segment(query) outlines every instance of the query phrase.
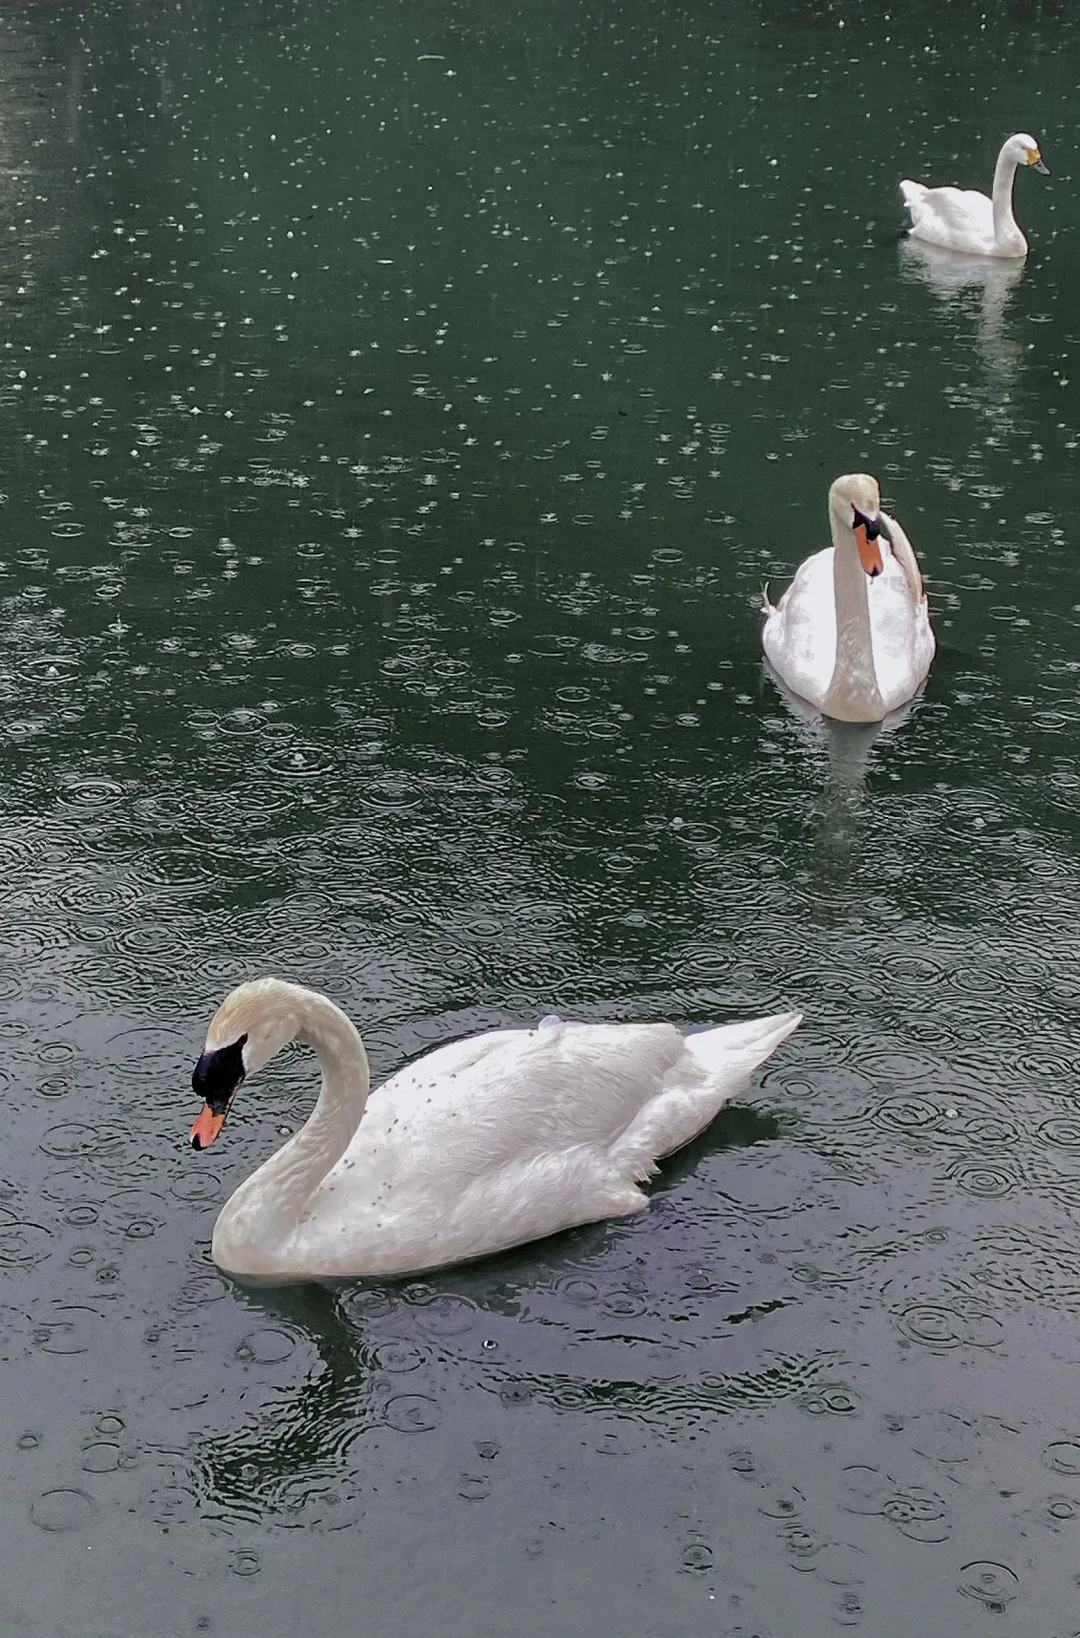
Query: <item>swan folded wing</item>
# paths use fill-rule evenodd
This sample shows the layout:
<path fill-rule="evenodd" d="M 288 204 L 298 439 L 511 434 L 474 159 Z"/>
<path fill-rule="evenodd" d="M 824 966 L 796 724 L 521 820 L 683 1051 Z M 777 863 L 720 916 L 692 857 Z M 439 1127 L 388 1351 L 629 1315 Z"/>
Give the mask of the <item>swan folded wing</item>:
<path fill-rule="evenodd" d="M 836 660 L 836 622 L 833 574 L 833 548 L 829 547 L 811 556 L 801 564 L 776 613 L 767 620 L 762 635 L 763 648 L 768 659 L 788 688 L 810 702 L 819 703 L 828 690 Z"/>
<path fill-rule="evenodd" d="M 440 1174 L 461 1185 L 497 1172 L 589 1150 L 605 1155 L 629 1176 L 648 1149 L 648 1163 L 691 1140 L 799 1022 L 798 1014 L 784 1014 L 685 1035 L 672 1025 L 567 1025 L 542 1032 L 506 1031 L 471 1062 L 469 1072 L 444 1079 L 430 1073 L 449 1061 L 440 1050 L 397 1074 L 383 1088 L 384 1099 L 372 1101 L 345 1156 L 324 1182 L 333 1182 L 353 1162 L 377 1159 L 382 1184 L 421 1185 Z M 427 1150 L 430 1166 L 420 1165 L 419 1149 Z"/>
<path fill-rule="evenodd" d="M 797 1013 L 684 1036 L 673 1026 L 561 1025 L 535 1031 L 503 1032 L 433 1053 L 392 1078 L 371 1102 L 348 1151 L 308 1199 L 289 1249 L 290 1262 L 299 1271 L 383 1274 L 411 1272 L 488 1254 L 577 1225 L 645 1209 L 648 1201 L 635 1184 L 653 1171 L 655 1160 L 691 1139 L 799 1021 Z"/>
<path fill-rule="evenodd" d="M 434 1081 L 449 1083 L 462 1074 L 468 1074 L 477 1066 L 499 1055 L 532 1032 L 509 1028 L 489 1031 L 438 1047 L 424 1054 L 372 1090 L 371 1097 L 375 1098 L 396 1090 L 414 1079 L 426 1085 Z"/>
<path fill-rule="evenodd" d="M 948 186 L 929 189 L 924 188 L 918 196 L 909 197 L 905 191 L 905 200 L 918 225 L 919 221 L 934 220 L 946 229 L 954 228 L 969 233 L 993 235 L 993 206 L 989 197 L 977 190 L 963 190 Z"/>
<path fill-rule="evenodd" d="M 318 1227 L 318 1262 L 324 1271 L 356 1272 L 359 1266 L 365 1274 L 415 1273 L 494 1254 L 586 1223 L 645 1210 L 649 1201 L 635 1184 L 617 1174 L 593 1145 L 512 1161 L 479 1176 L 459 1181 L 432 1179 L 429 1187 L 408 1186 L 389 1193 L 376 1213 L 361 1207 L 361 1215 L 338 1208 L 323 1215 Z M 302 1241 L 298 1240 L 295 1254 L 304 1260 Z"/>
<path fill-rule="evenodd" d="M 925 591 L 918 560 L 913 547 L 903 528 L 895 518 L 882 510 L 880 515 L 889 531 L 889 537 L 891 553 L 905 572 L 914 602 L 918 604 L 925 601 Z"/>
<path fill-rule="evenodd" d="M 536 1031 L 501 1031 L 436 1050 L 400 1071 L 374 1093 L 348 1150 L 304 1205 L 307 1213 L 320 1210 L 320 1199 L 348 1179 L 349 1192 L 359 1191 L 358 1171 L 381 1187 L 410 1189 L 429 1178 L 442 1178 L 441 1189 L 462 1186 L 503 1166 L 589 1144 L 611 1142 L 660 1089 L 667 1071 L 683 1051 L 683 1036 L 671 1025 L 624 1026 L 569 1024 Z"/>
<path fill-rule="evenodd" d="M 755 1071 L 801 1022 L 801 1013 L 786 1013 L 706 1030 L 685 1038 L 683 1053 L 667 1075 L 660 1095 L 647 1103 L 612 1148 L 610 1158 L 619 1171 L 640 1182 L 657 1172 L 657 1161 L 683 1147 L 702 1132 L 731 1098 L 743 1089 Z"/>
<path fill-rule="evenodd" d="M 290 1251 L 293 1263 L 333 1270 L 334 1263 L 371 1273 L 403 1271 L 476 1256 L 600 1217 L 641 1209 L 646 1201 L 610 1162 L 609 1149 L 648 1102 L 660 1096 L 672 1066 L 687 1054 L 683 1035 L 672 1025 L 618 1026 L 573 1024 L 536 1031 L 505 1031 L 435 1051 L 399 1072 L 372 1097 L 349 1148 L 305 1202 Z"/>
<path fill-rule="evenodd" d="M 907 566 L 890 552 L 882 574 L 870 586 L 868 596 L 874 669 L 880 694 L 888 711 L 914 696 L 928 672 L 935 646 L 927 614 L 925 598 L 916 599 Z"/>

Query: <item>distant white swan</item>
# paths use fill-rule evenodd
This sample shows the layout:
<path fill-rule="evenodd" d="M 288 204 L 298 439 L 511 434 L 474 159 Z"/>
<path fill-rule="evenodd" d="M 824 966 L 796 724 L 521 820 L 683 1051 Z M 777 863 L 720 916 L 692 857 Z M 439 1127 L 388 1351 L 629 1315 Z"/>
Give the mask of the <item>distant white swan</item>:
<path fill-rule="evenodd" d="M 833 545 L 803 560 L 790 587 L 775 606 L 763 595 L 763 645 L 768 661 L 786 687 L 826 716 L 849 722 L 877 722 L 915 695 L 926 677 L 936 647 L 915 551 L 899 523 L 881 510 L 878 482 L 866 473 L 838 477 L 829 491 L 829 511 Z"/>
<path fill-rule="evenodd" d="M 1030 166 L 1041 174 L 1050 175 L 1034 138 L 1022 132 L 1007 139 L 999 152 L 994 175 L 992 199 L 977 191 L 947 187 L 930 188 L 911 180 L 900 181 L 900 190 L 912 220 L 911 235 L 946 249 L 989 257 L 1026 257 L 1028 243 L 1014 218 L 1012 201 L 1014 177 L 1018 166 Z"/>
<path fill-rule="evenodd" d="M 211 1244 L 214 1261 L 232 1275 L 287 1279 L 411 1273 L 492 1253 L 580 1224 L 642 1211 L 649 1201 L 637 1185 L 655 1172 L 657 1160 L 693 1139 L 801 1021 L 794 1011 L 685 1036 L 672 1024 L 578 1024 L 547 1017 L 536 1029 L 496 1030 L 432 1051 L 369 1094 L 368 1061 L 359 1033 L 341 1010 L 320 993 L 273 978 L 234 988 L 214 1016 L 192 1080 L 205 1102 L 190 1134 L 193 1147 L 203 1149 L 218 1137 L 240 1084 L 292 1040 L 312 1046 L 321 1062 L 322 1087 L 312 1115 L 296 1134 L 234 1192 L 218 1217 Z"/>

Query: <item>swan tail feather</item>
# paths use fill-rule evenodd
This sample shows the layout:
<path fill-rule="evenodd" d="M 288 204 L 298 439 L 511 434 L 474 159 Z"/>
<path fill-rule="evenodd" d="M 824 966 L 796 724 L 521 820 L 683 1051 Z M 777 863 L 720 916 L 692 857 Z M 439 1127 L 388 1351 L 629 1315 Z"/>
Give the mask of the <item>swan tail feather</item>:
<path fill-rule="evenodd" d="M 800 1024 L 803 1014 L 793 1011 L 702 1031 L 686 1037 L 686 1049 L 705 1074 L 737 1081 L 753 1073 Z"/>
<path fill-rule="evenodd" d="M 706 1128 L 733 1095 L 742 1089 L 755 1071 L 801 1022 L 801 1013 L 791 1012 L 708 1030 L 685 1038 L 685 1050 L 666 1077 L 663 1089 L 646 1103 L 612 1146 L 609 1154 L 622 1175 L 641 1183 L 654 1174 L 657 1160 L 684 1146 Z"/>

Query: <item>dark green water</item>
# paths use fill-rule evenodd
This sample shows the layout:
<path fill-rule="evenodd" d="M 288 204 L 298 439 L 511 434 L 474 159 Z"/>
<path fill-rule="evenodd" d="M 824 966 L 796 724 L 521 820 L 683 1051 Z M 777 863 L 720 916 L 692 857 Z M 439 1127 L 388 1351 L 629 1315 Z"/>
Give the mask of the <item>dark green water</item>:
<path fill-rule="evenodd" d="M 675 1638 L 818 1638 L 845 1626 L 878 1638 L 1080 1631 L 1080 1125 L 1076 1089 L 1080 581 L 1070 525 L 1078 503 L 1080 284 L 1073 117 L 1080 20 L 1050 4 L 875 7 L 420 4 L 11 6 L 0 11 L 0 459 L 0 1027 L 7 1120 L 0 1175 L 0 1625 L 23 1638 L 178 1638 L 191 1634 L 500 1638 L 643 1631 Z M 326 988 L 359 1022 L 381 1076 L 427 1045 L 546 1013 L 707 1023 L 797 1004 L 808 1021 L 742 1101 L 659 1179 L 649 1213 L 419 1283 L 245 1294 L 208 1261 L 217 1207 L 311 1106 L 314 1065 L 297 1052 L 249 1087 L 212 1156 L 191 1154 L 189 1070 L 217 1001 L 239 977 L 270 971 Z M 795 718 L 760 671 L 758 594 L 825 541 L 828 482 L 868 467 L 923 555 L 940 646 L 924 701 L 889 733 L 832 738 Z M 900 249 L 899 176 L 987 186 L 998 143 L 1013 129 L 1033 131 L 1055 175 L 1016 180 L 1029 264 L 959 284 Z"/>

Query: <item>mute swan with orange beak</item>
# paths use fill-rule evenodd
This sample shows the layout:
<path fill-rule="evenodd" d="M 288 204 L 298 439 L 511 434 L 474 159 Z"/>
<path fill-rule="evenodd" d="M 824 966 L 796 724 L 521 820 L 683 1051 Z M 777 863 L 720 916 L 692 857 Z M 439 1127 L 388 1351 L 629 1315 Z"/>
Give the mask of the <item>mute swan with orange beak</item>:
<path fill-rule="evenodd" d="M 800 1023 L 793 1011 L 684 1036 L 673 1024 L 579 1024 L 546 1017 L 536 1029 L 495 1030 L 429 1052 L 369 1094 L 368 1062 L 360 1035 L 344 1013 L 319 992 L 274 979 L 260 979 L 234 988 L 214 1016 L 191 1081 L 205 1101 L 191 1132 L 192 1147 L 203 1150 L 218 1138 L 242 1082 L 293 1040 L 312 1046 L 320 1061 L 323 1082 L 314 1110 L 303 1127 L 235 1191 L 218 1216 L 212 1240 L 212 1258 L 228 1274 L 283 1280 L 413 1273 L 491 1254 L 570 1227 L 647 1210 L 649 1200 L 638 1185 L 656 1171 L 656 1161 L 691 1141 Z"/>
<path fill-rule="evenodd" d="M 876 722 L 917 694 L 927 674 L 936 648 L 915 551 L 899 523 L 881 510 L 878 482 L 866 473 L 838 477 L 829 491 L 829 511 L 833 545 L 804 560 L 788 590 L 775 606 L 764 596 L 763 646 L 768 660 L 786 687 L 826 716 L 849 722 Z"/>

